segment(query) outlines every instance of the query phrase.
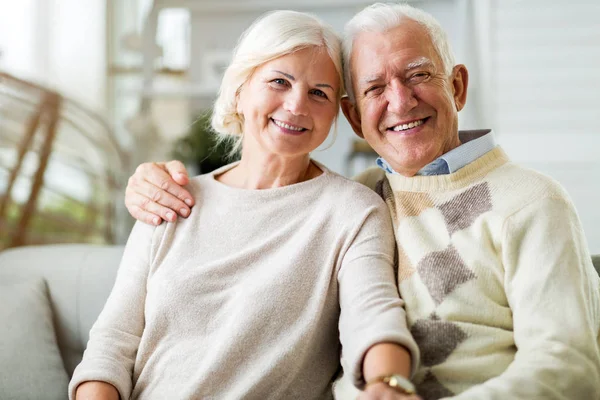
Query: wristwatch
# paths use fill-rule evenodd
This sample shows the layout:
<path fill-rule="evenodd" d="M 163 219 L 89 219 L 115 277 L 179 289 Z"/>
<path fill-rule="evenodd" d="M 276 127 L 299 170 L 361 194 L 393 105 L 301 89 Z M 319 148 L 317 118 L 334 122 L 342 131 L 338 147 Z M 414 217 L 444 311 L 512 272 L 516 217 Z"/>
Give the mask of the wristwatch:
<path fill-rule="evenodd" d="M 385 383 L 390 387 L 403 393 L 409 395 L 416 394 L 416 390 L 414 385 L 409 380 L 404 377 L 400 375 L 393 374 L 391 375 L 387 375 L 379 376 L 367 382 L 365 388 L 377 383 Z"/>

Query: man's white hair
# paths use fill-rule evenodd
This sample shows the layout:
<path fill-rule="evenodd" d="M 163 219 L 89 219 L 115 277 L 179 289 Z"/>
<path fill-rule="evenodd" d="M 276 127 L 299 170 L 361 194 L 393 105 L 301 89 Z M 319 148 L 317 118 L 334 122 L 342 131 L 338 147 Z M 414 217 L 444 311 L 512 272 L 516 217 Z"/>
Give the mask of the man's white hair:
<path fill-rule="evenodd" d="M 445 74 L 449 76 L 455 64 L 455 60 L 446 34 L 439 22 L 430 14 L 420 9 L 401 3 L 376 3 L 367 7 L 353 17 L 345 26 L 343 42 L 344 77 L 348 98 L 355 103 L 355 96 L 352 84 L 350 59 L 355 38 L 362 32 L 385 32 L 401 25 L 407 18 L 422 25 L 428 32 L 435 48 L 442 61 Z"/>
<path fill-rule="evenodd" d="M 274 11 L 266 14 L 255 21 L 241 36 L 233 54 L 231 63 L 224 73 L 218 96 L 214 105 L 211 123 L 213 130 L 219 134 L 219 143 L 225 140 L 233 142 L 233 148 L 230 154 L 234 154 L 241 148 L 244 122 L 243 116 L 237 112 L 238 96 L 244 85 L 256 69 L 265 63 L 280 57 L 297 51 L 315 46 L 320 47 L 327 51 L 334 64 L 339 77 L 340 87 L 336 98 L 338 102 L 344 91 L 341 51 L 341 40 L 334 30 L 313 15 L 292 11 Z"/>

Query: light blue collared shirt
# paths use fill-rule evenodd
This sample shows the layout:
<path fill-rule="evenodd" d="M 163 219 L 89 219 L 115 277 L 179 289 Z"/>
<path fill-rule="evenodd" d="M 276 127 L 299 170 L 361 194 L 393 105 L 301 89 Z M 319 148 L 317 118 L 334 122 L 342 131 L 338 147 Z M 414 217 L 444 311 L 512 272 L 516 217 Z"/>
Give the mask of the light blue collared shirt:
<path fill-rule="evenodd" d="M 416 175 L 439 175 L 450 174 L 455 172 L 497 147 L 492 130 L 468 130 L 466 131 L 459 131 L 459 139 L 462 144 L 456 148 L 444 154 L 428 164 L 416 173 Z M 376 161 L 378 166 L 388 173 L 397 174 L 386 160 L 380 157 Z"/>

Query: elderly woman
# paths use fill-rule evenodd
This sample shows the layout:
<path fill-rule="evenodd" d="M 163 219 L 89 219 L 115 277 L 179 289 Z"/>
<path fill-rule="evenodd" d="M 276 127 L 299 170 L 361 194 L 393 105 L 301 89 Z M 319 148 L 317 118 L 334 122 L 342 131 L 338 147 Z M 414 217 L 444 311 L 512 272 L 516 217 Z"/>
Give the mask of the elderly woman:
<path fill-rule="evenodd" d="M 310 158 L 309 154 L 325 140 L 336 117 L 343 88 L 339 39 L 331 29 L 310 15 L 288 11 L 273 12 L 254 23 L 241 38 L 225 75 L 214 110 L 213 126 L 216 131 L 238 138 L 242 161 L 190 180 L 188 187 L 197 204 L 189 217 L 156 227 L 137 222 L 130 236 L 112 293 L 90 333 L 90 339 L 82 361 L 74 373 L 70 386 L 70 398 L 122 398 L 182 399 L 195 398 L 258 399 L 331 399 L 332 383 L 337 375 L 341 350 L 345 370 L 358 388 L 373 380 L 366 394 L 405 398 L 379 377 L 409 376 L 411 353 L 414 360 L 417 347 L 406 328 L 405 315 L 394 282 L 393 260 L 394 246 L 390 218 L 385 204 L 367 188 L 344 179 Z"/>

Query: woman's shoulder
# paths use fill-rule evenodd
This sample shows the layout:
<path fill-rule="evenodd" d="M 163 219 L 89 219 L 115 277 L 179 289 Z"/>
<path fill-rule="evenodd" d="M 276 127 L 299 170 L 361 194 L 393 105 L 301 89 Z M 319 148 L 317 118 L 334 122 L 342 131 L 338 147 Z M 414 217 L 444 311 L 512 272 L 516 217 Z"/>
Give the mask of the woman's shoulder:
<path fill-rule="evenodd" d="M 348 206 L 364 207 L 373 206 L 385 206 L 384 202 L 376 192 L 363 184 L 350 179 L 332 171 L 329 170 L 325 173 L 329 174 L 326 190 L 329 194 L 335 198 L 337 203 L 342 203 Z"/>

